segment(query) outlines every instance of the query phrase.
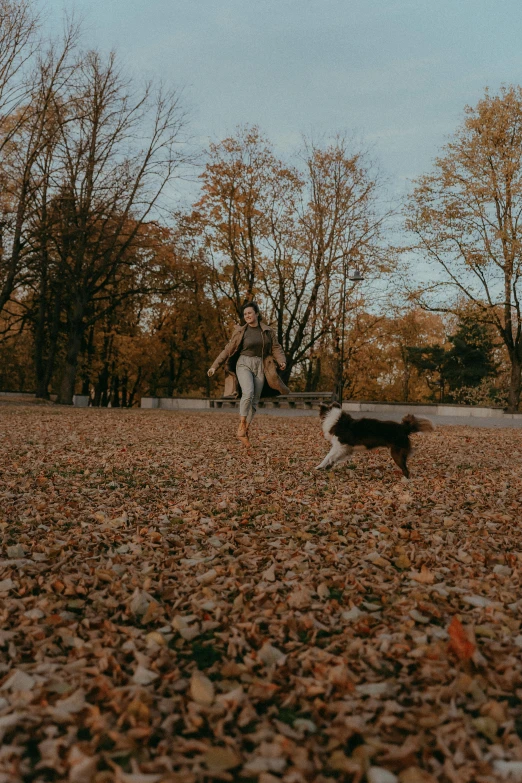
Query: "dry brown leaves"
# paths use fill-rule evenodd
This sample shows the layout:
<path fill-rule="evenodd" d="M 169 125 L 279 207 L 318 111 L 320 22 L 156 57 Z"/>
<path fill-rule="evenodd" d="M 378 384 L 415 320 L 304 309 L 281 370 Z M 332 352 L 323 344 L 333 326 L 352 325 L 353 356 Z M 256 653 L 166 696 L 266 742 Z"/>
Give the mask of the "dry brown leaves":
<path fill-rule="evenodd" d="M 187 783 L 208 780 L 300 783 L 337 780 L 374 783 L 481 783 L 522 778 L 522 646 L 521 615 L 522 431 L 455 428 L 417 437 L 411 482 L 404 481 L 386 452 L 362 456 L 328 475 L 312 470 L 326 450 L 317 419 L 258 418 L 254 427 L 255 450 L 249 456 L 233 438 L 237 417 L 229 415 L 47 409 L 0 408 L 0 521 L 3 543 L 0 565 L 0 780 L 87 783 Z"/>

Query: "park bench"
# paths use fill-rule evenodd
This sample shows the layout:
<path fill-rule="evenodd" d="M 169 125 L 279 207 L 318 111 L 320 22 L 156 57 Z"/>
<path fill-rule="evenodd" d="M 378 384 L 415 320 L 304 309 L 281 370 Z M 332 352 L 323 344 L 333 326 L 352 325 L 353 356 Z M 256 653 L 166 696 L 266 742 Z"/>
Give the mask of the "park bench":
<path fill-rule="evenodd" d="M 260 401 L 260 406 L 287 407 L 293 408 L 300 407 L 310 409 L 322 403 L 331 403 L 337 398 L 334 392 L 292 392 L 287 395 L 282 395 L 272 398 L 267 398 Z"/>
<path fill-rule="evenodd" d="M 210 407 L 217 408 L 229 407 L 234 408 L 238 406 L 240 401 L 239 396 L 238 398 L 230 397 L 231 398 L 226 398 L 210 399 Z"/>
<path fill-rule="evenodd" d="M 274 397 L 263 398 L 260 400 L 259 407 L 286 407 L 295 408 L 299 406 L 305 408 L 310 409 L 324 402 L 328 403 L 334 401 L 336 397 L 334 392 L 292 392 L 287 395 L 281 395 Z M 210 401 L 211 407 L 220 408 L 236 408 L 239 404 L 239 398 L 219 398 Z"/>

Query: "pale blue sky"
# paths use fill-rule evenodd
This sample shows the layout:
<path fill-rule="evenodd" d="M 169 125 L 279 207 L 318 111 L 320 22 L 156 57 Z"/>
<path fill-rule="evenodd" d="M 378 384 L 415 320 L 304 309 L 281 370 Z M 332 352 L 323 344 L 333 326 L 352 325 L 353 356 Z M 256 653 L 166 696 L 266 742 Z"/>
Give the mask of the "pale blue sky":
<path fill-rule="evenodd" d="M 423 173 L 462 118 L 464 106 L 477 102 L 487 85 L 495 92 L 502 83 L 522 83 L 522 2 L 516 0 L 274 0 L 39 0 L 51 28 L 59 24 L 61 9 L 75 10 L 84 21 L 84 45 L 117 50 L 124 62 L 138 76 L 159 78 L 185 88 L 187 104 L 192 113 L 192 131 L 203 145 L 233 132 L 238 123 L 258 124 L 272 140 L 281 154 L 291 153 L 300 144 L 301 134 L 355 133 L 372 151 L 395 191 L 404 192 L 408 180 Z"/>

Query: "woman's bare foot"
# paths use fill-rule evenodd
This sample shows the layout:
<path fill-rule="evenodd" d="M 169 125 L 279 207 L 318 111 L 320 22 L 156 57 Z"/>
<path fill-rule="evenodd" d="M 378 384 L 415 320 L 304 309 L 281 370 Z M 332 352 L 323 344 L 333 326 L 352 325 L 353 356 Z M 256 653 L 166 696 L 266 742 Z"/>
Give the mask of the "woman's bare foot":
<path fill-rule="evenodd" d="M 249 425 L 247 424 L 246 417 L 241 417 L 239 427 L 237 433 L 238 438 L 244 446 L 249 447 L 251 446 L 250 442 L 248 438 L 248 433 Z"/>

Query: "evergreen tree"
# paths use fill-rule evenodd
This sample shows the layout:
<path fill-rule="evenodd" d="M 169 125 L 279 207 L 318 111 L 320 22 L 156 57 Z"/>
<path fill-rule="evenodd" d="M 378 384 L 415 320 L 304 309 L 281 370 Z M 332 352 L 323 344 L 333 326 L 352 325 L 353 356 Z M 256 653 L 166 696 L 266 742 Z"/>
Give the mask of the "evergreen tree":
<path fill-rule="evenodd" d="M 452 346 L 446 350 L 441 344 L 407 348 L 407 360 L 425 378 L 429 388 L 433 390 L 433 397 L 437 397 L 439 402 L 458 402 L 461 398 L 461 390 L 477 387 L 486 378 L 496 374 L 497 368 L 494 358 L 495 346 L 487 326 L 469 318 L 463 318 L 458 325 L 456 332 L 447 339 Z"/>
<path fill-rule="evenodd" d="M 410 347 L 406 348 L 407 362 L 415 368 L 420 375 L 424 376 L 428 386 L 432 391 L 431 399 L 436 399 L 440 402 L 443 402 L 445 397 L 445 374 L 446 352 L 443 346 L 436 344 L 431 346 Z"/>
<path fill-rule="evenodd" d="M 448 387 L 448 398 L 457 402 L 460 398 L 459 393 L 461 389 L 479 386 L 483 379 L 496 375 L 497 366 L 494 359 L 494 352 L 495 346 L 492 340 L 490 332 L 484 324 L 468 319 L 464 319 L 459 323 L 457 331 L 448 338 L 453 347 L 446 354 L 444 372 Z"/>

